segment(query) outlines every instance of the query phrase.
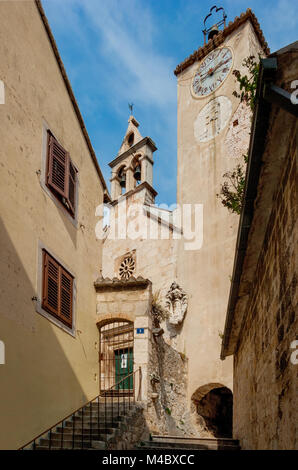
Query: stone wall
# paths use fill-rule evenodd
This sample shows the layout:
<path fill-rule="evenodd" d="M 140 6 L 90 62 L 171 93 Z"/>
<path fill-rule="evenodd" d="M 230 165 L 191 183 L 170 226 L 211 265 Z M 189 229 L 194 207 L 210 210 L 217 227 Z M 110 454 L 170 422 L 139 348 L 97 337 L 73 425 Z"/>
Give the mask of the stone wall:
<path fill-rule="evenodd" d="M 234 437 L 240 439 L 242 449 L 297 449 L 297 420 L 295 415 L 297 408 L 297 365 L 291 364 L 291 344 L 297 337 L 298 322 L 294 312 L 297 307 L 297 234 L 297 127 L 291 135 L 291 147 L 287 149 L 283 173 L 279 182 L 263 245 L 261 252 L 248 306 L 248 315 L 242 329 L 242 336 L 239 342 L 240 346 L 234 357 Z"/>
<path fill-rule="evenodd" d="M 144 406 L 140 403 L 136 403 L 133 407 L 132 411 L 128 415 L 120 428 L 119 433 L 108 440 L 106 448 L 110 450 L 134 450 L 137 445 L 143 440 L 147 440 L 149 433 L 144 415 Z"/>
<path fill-rule="evenodd" d="M 147 426 L 151 434 L 162 435 L 193 436 L 205 436 L 203 427 L 195 410 L 190 411 L 187 405 L 187 384 L 188 360 L 186 356 L 169 345 L 162 336 L 153 337 L 149 366 L 150 374 L 148 401 L 144 413 L 146 420 Z M 157 379 L 156 381 L 152 380 L 153 377 Z"/>

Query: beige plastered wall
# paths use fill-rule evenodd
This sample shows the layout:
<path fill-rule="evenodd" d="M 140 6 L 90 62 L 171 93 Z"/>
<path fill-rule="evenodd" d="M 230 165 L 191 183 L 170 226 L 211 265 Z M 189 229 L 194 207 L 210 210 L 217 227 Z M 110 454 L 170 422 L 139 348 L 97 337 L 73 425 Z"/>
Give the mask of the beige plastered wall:
<path fill-rule="evenodd" d="M 179 244 L 177 264 L 178 282 L 182 284 L 189 297 L 188 311 L 178 341 L 178 348 L 184 352 L 189 360 L 188 381 L 188 397 L 189 403 L 193 393 L 199 388 L 210 383 L 219 383 L 232 389 L 232 359 L 220 360 L 221 335 L 223 331 L 232 271 L 238 222 L 238 216 L 228 212 L 217 197 L 223 180 L 223 174 L 235 167 L 247 151 L 251 121 L 249 108 L 239 108 L 239 101 L 232 93 L 236 89 L 235 78 L 231 73 L 217 90 L 206 98 L 196 99 L 192 96 L 190 89 L 192 79 L 199 66 L 197 61 L 178 76 L 178 178 L 177 201 L 181 204 L 203 204 L 203 244 L 200 250 L 186 251 L 183 239 Z M 231 113 L 227 118 L 227 124 L 216 137 L 206 142 L 200 142 L 195 136 L 194 124 L 200 111 L 211 99 L 223 96 L 228 97 L 232 107 Z M 223 45 L 231 48 L 233 55 L 233 69 L 243 70 L 242 63 L 243 59 L 252 54 L 256 55 L 261 49 L 250 22 L 246 22 L 227 39 Z M 238 125 L 234 127 L 233 122 L 238 119 Z"/>
<path fill-rule="evenodd" d="M 1 234 L 0 277 L 0 339 L 5 343 L 6 363 L 0 366 L 0 414 L 1 424 L 0 449 L 16 449 L 98 394 L 98 344 L 99 338 L 96 323 L 96 293 L 93 285 L 101 266 L 101 242 L 95 239 L 95 207 L 103 201 L 103 188 L 88 149 L 36 5 L 33 1 L 19 2 L 0 2 L 0 39 L 1 77 L 5 87 L 5 104 L 0 106 L 0 179 Z M 39 259 L 41 245 L 45 247 L 75 275 L 75 287 L 74 330 L 71 334 L 38 313 L 36 307 L 41 295 L 39 288 L 40 282 Z M 48 195 L 42 186 L 43 135 L 45 124 L 49 127 L 63 146 L 67 149 L 78 170 L 78 209 L 76 221 L 72 221 L 64 209 Z"/>

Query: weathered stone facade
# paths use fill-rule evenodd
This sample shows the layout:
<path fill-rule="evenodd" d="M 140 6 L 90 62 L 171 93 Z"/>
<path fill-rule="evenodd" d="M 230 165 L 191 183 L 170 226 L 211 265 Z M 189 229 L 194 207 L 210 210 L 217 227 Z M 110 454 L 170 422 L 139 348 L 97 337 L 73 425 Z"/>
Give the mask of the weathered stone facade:
<path fill-rule="evenodd" d="M 254 125 L 250 145 L 247 183 L 238 235 L 238 250 L 236 254 L 228 312 L 222 350 L 222 358 L 234 353 L 234 402 L 233 437 L 239 439 L 243 449 L 297 449 L 297 380 L 298 368 L 292 357 L 298 329 L 297 308 L 297 248 L 298 242 L 297 219 L 297 144 L 298 124 L 289 94 L 287 104 L 260 97 L 254 117 Z M 262 90 L 272 79 L 273 69 L 276 89 L 291 90 L 291 85 L 298 72 L 297 66 L 298 50 L 296 43 L 270 56 L 269 65 L 273 63 L 269 79 L 264 71 L 259 86 Z M 246 242 L 244 232 L 249 230 Z M 249 199 L 254 190 L 254 200 Z"/>
<path fill-rule="evenodd" d="M 260 256 L 248 308 L 248 315 L 243 328 L 241 343 L 234 360 L 235 373 L 234 388 L 234 435 L 241 438 L 243 448 L 256 449 L 294 449 L 297 445 L 297 366 L 291 364 L 290 358 L 292 351 L 290 347 L 292 341 L 297 339 L 298 324 L 297 311 L 297 151 L 296 135 L 294 136 L 269 221 L 264 242 Z"/>

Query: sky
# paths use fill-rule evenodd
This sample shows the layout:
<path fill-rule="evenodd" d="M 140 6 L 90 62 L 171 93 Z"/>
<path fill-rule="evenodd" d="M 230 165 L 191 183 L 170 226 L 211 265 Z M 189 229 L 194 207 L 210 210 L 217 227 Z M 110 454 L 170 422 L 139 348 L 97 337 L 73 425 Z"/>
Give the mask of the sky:
<path fill-rule="evenodd" d="M 159 194 L 155 202 L 169 205 L 176 202 L 177 142 L 177 97 L 176 78 L 173 72 L 175 67 L 203 44 L 203 21 L 215 1 L 197 0 L 43 0 L 43 5 L 57 44 L 103 174 L 109 187 L 110 170 L 108 163 L 116 157 L 128 125 L 129 112 L 128 103 L 134 103 L 134 116 L 139 122 L 141 135 L 152 137 L 158 148 L 154 155 L 154 187 Z M 257 16 L 265 37 L 272 52 L 296 40 L 298 27 L 298 2 L 290 0 L 225 0 L 217 4 L 224 7 L 228 17 L 227 22 L 232 21 L 249 7 Z"/>

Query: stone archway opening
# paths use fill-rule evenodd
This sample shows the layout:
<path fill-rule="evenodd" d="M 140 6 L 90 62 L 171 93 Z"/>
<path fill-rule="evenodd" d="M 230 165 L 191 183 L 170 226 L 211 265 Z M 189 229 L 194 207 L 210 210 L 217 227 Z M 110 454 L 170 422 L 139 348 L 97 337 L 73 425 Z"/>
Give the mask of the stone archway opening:
<path fill-rule="evenodd" d="M 192 400 L 195 406 L 197 414 L 203 419 L 206 430 L 215 437 L 232 438 L 233 403 L 233 395 L 231 390 L 222 384 L 216 384 L 214 383 L 205 385 L 197 389 L 196 391 L 192 396 Z"/>
<path fill-rule="evenodd" d="M 100 373 L 101 381 L 100 392 L 102 396 L 133 396 L 133 374 L 134 364 L 133 357 L 134 335 L 134 323 L 130 321 L 126 320 L 111 319 L 102 323 L 99 329 L 100 333 Z"/>

